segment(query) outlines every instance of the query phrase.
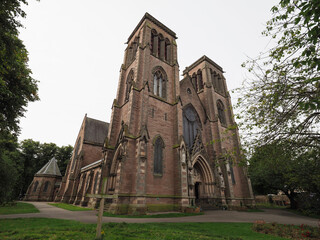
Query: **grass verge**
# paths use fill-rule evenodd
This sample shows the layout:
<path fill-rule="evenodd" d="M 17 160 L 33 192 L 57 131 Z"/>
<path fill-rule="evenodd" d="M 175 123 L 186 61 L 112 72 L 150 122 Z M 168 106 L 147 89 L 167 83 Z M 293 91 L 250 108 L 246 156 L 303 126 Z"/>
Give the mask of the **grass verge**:
<path fill-rule="evenodd" d="M 120 215 L 112 214 L 104 211 L 103 216 L 108 217 L 126 218 L 172 218 L 179 217 L 194 216 L 201 215 L 205 214 L 203 212 L 197 213 L 167 213 L 161 214 L 143 215 Z"/>
<path fill-rule="evenodd" d="M 33 205 L 29 203 L 15 202 L 12 204 L 7 204 L 3 206 L 0 206 L 0 215 L 15 214 L 33 213 L 37 213 L 40 211 Z"/>
<path fill-rule="evenodd" d="M 193 239 L 240 240 L 270 239 L 277 240 L 285 239 L 264 234 L 258 233 L 252 230 L 252 223 L 150 223 L 138 224 L 116 223 L 107 223 L 102 225 L 102 231 L 104 234 L 104 239 L 112 240 L 113 239 L 134 239 L 138 240 L 149 239 L 158 240 L 162 239 L 183 240 Z M 0 220 L 0 239 L 8 239 L 12 240 L 23 239 L 48 239 L 52 240 L 80 239 L 84 240 L 88 239 L 92 240 L 95 236 L 96 225 L 80 223 L 76 221 L 55 219 L 35 218 L 25 219 L 22 218 L 18 219 L 10 219 Z"/>
<path fill-rule="evenodd" d="M 47 203 L 50 205 L 60 208 L 65 209 L 71 211 L 89 211 L 93 209 L 81 207 L 70 204 L 62 203 Z"/>

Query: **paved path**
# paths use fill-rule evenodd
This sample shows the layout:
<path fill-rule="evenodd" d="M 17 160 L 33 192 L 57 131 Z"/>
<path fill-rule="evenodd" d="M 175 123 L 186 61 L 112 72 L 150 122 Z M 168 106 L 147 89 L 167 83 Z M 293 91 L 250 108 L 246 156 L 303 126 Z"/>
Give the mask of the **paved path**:
<path fill-rule="evenodd" d="M 293 224 L 297 225 L 304 224 L 314 226 L 318 226 L 319 220 L 307 217 L 297 215 L 287 211 L 279 209 L 264 209 L 264 212 L 249 212 L 227 211 L 214 210 L 212 211 L 205 211 L 204 215 L 186 217 L 172 218 L 125 218 L 103 217 L 103 223 L 112 222 L 143 223 L 152 222 L 253 222 L 257 220 L 263 220 L 267 222 L 275 222 L 285 224 Z M 85 223 L 97 223 L 97 210 L 87 211 L 69 211 L 49 205 L 45 202 L 27 202 L 32 204 L 40 210 L 40 213 L 15 214 L 9 215 L 0 215 L 0 219 L 19 218 L 31 218 L 35 217 L 40 218 L 51 218 L 75 220 Z"/>

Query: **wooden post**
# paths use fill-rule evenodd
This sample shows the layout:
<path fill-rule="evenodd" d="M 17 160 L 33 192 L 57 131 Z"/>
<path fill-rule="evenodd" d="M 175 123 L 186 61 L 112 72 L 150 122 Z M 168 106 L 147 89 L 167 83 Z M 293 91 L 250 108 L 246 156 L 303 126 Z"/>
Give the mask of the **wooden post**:
<path fill-rule="evenodd" d="M 105 198 L 103 197 L 101 197 L 99 209 L 97 224 L 96 233 L 96 239 L 101 239 L 101 233 L 102 219 L 104 207 Z M 102 194 L 105 194 L 105 190 L 107 185 L 107 178 L 104 178 L 103 181 Z"/>

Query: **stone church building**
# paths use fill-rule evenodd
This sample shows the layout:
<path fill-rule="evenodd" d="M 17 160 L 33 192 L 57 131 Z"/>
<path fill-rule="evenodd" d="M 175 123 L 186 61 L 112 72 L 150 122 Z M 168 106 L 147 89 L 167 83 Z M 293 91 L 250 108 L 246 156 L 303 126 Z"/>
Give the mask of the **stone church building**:
<path fill-rule="evenodd" d="M 146 13 L 128 38 L 124 59 L 120 73 L 116 98 L 113 103 L 110 123 L 99 121 L 85 116 L 77 138 L 73 154 L 55 200 L 75 204 L 96 206 L 99 200 L 87 194 L 97 194 L 103 192 L 114 197 L 107 199 L 105 208 L 110 212 L 123 213 L 142 213 L 154 211 L 181 210 L 193 204 L 205 208 L 213 208 L 252 205 L 254 200 L 250 182 L 246 174 L 246 169 L 240 166 L 240 147 L 238 132 L 233 116 L 230 97 L 222 67 L 204 55 L 185 69 L 181 81 L 177 56 L 176 34 L 152 16 Z M 106 189 L 102 189 L 102 179 L 107 179 Z"/>

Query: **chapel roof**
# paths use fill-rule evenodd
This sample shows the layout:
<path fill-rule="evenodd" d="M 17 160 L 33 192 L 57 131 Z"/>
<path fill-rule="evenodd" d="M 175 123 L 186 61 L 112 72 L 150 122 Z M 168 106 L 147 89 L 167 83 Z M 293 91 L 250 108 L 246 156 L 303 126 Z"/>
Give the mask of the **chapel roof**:
<path fill-rule="evenodd" d="M 52 175 L 61 176 L 61 173 L 57 164 L 57 160 L 53 157 L 50 161 L 45 164 L 35 175 Z"/>
<path fill-rule="evenodd" d="M 84 137 L 84 141 L 97 144 L 103 144 L 107 136 L 109 127 L 109 123 L 98 120 L 92 118 L 86 117 L 85 124 Z"/>

